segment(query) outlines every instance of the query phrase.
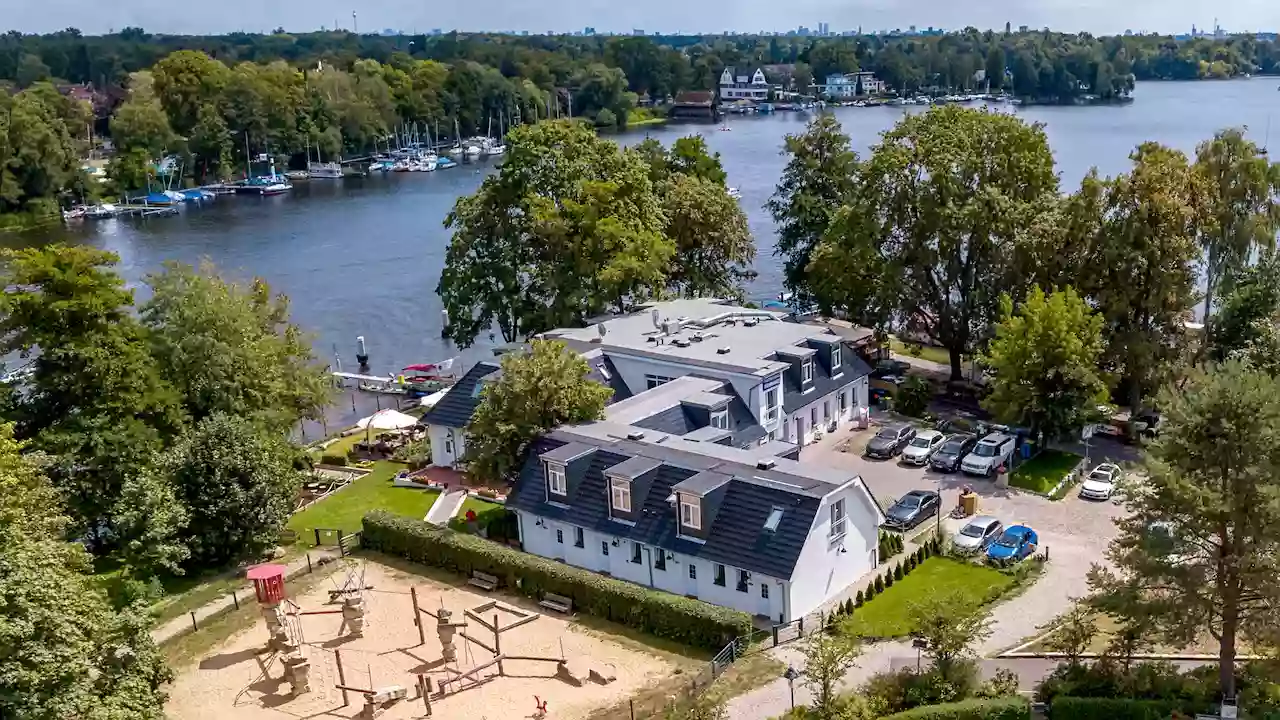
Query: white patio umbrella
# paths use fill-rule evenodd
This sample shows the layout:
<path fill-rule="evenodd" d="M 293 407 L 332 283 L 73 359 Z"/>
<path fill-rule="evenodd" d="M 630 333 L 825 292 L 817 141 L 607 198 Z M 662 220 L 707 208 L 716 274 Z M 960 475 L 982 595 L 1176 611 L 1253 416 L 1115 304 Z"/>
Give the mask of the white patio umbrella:
<path fill-rule="evenodd" d="M 418 423 L 418 419 L 414 417 L 393 409 L 384 409 L 358 421 L 357 427 L 364 429 L 373 429 L 384 430 L 401 429 L 411 427 Z"/>

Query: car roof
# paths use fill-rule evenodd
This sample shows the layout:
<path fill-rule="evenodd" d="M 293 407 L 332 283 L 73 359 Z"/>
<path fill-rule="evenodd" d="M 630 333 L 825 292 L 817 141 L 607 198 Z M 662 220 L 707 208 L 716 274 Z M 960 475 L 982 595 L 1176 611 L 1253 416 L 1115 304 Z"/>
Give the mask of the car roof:
<path fill-rule="evenodd" d="M 918 438 L 931 439 L 934 437 L 943 435 L 942 433 L 935 430 L 926 429 L 918 431 L 916 437 Z"/>
<path fill-rule="evenodd" d="M 982 515 L 980 516 L 976 516 L 970 519 L 966 525 L 978 525 L 984 527 L 988 527 L 994 522 L 999 522 L 997 517 L 986 515 Z"/>
<path fill-rule="evenodd" d="M 991 432 L 982 438 L 981 443 L 985 443 L 998 444 L 1013 438 L 1010 435 L 998 432 Z"/>
<path fill-rule="evenodd" d="M 948 441 L 954 441 L 958 440 L 965 441 L 976 437 L 975 433 L 963 432 L 957 432 L 949 435 L 948 437 Z"/>
<path fill-rule="evenodd" d="M 1103 470 L 1104 471 L 1117 471 L 1120 469 L 1118 465 L 1113 463 L 1102 463 L 1096 466 L 1092 469 L 1095 471 Z"/>
<path fill-rule="evenodd" d="M 902 499 L 906 499 L 908 497 L 933 497 L 939 494 L 935 492 L 926 490 L 912 490 L 904 495 Z"/>
<path fill-rule="evenodd" d="M 1013 525 L 1015 526 L 1010 526 L 1005 529 L 1005 533 L 1013 533 L 1021 535 L 1030 534 L 1034 532 L 1030 527 L 1023 525 Z"/>

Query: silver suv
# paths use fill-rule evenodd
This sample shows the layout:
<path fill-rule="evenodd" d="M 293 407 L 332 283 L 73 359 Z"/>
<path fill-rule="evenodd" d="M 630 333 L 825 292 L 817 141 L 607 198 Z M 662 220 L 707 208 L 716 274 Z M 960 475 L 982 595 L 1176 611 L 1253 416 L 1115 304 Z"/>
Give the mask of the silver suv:
<path fill-rule="evenodd" d="M 1007 463 L 1013 454 L 1015 442 L 1012 436 L 997 432 L 993 432 L 982 438 L 964 458 L 961 463 L 961 469 L 965 474 L 988 476 L 992 475 L 998 467 Z"/>

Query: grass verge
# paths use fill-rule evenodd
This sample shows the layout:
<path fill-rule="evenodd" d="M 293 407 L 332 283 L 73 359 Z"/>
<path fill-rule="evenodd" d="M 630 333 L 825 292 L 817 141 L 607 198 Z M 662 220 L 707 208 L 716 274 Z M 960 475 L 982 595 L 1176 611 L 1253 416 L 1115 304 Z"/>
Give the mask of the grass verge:
<path fill-rule="evenodd" d="M 891 337 L 890 342 L 891 351 L 899 354 L 918 358 L 950 367 L 950 356 L 947 350 L 939 347 L 915 343 L 907 343 L 895 337 Z"/>
<path fill-rule="evenodd" d="M 1075 468 L 1082 458 L 1074 453 L 1048 449 L 1019 466 L 1009 476 L 1009 485 L 1047 495 L 1053 490 L 1068 472 Z"/>
<path fill-rule="evenodd" d="M 439 493 L 435 491 L 393 487 L 392 482 L 395 474 L 408 466 L 390 461 L 374 462 L 371 472 L 354 481 L 350 485 L 293 516 L 286 526 L 297 533 L 302 543 L 314 543 L 313 529 L 320 528 L 354 532 L 361 529 L 363 516 L 373 509 L 383 509 L 393 513 L 420 519 L 424 517 Z"/>
<path fill-rule="evenodd" d="M 914 629 L 911 619 L 911 606 L 927 596 L 944 592 L 958 592 L 967 604 L 978 606 L 992 603 L 1011 589 L 1017 581 L 1016 577 L 993 568 L 943 557 L 932 557 L 860 608 L 856 610 L 853 617 L 857 620 L 860 634 L 868 638 L 894 638 L 909 635 Z"/>

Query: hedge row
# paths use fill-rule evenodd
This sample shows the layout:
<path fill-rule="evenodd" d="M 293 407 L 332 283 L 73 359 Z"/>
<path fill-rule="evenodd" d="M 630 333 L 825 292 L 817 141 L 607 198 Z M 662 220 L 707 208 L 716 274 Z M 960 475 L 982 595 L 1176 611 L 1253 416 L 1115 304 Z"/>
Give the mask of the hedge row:
<path fill-rule="evenodd" d="M 536 600 L 550 593 L 572 598 L 575 611 L 623 624 L 656 636 L 717 652 L 736 638 L 752 633 L 751 617 L 742 612 L 643 587 L 530 554 L 477 537 L 382 511 L 374 511 L 363 518 L 362 546 L 468 576 L 478 570 L 498 577 L 502 586 Z"/>
<path fill-rule="evenodd" d="M 1049 707 L 1048 715 L 1053 720 L 1166 720 L 1172 716 L 1175 711 L 1185 711 L 1185 703 L 1168 700 L 1146 700 L 1126 698 L 1060 696 L 1053 699 Z"/>
<path fill-rule="evenodd" d="M 886 716 L 881 720 L 1030 720 L 1031 714 L 1029 702 L 1025 698 L 1012 697 L 991 699 L 971 699 L 953 703 L 924 706 Z"/>

